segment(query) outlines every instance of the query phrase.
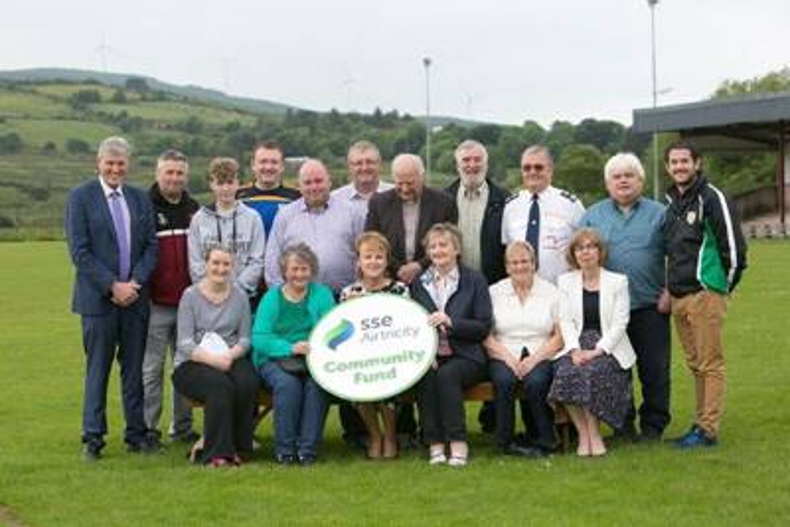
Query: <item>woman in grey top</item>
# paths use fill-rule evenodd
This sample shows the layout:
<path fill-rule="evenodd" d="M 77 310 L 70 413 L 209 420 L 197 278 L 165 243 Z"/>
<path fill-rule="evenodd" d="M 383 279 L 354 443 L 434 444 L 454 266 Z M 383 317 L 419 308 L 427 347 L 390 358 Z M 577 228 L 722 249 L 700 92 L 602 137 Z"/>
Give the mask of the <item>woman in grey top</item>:
<path fill-rule="evenodd" d="M 253 416 L 256 394 L 259 388 L 258 377 L 246 356 L 250 346 L 251 315 L 247 295 L 232 283 L 232 255 L 226 248 L 214 247 L 206 253 L 206 277 L 185 291 L 180 302 L 178 312 L 177 347 L 173 380 L 176 390 L 187 398 L 199 401 L 204 405 L 204 429 L 203 448 L 196 461 L 216 467 L 241 464 L 239 454 L 252 452 Z"/>

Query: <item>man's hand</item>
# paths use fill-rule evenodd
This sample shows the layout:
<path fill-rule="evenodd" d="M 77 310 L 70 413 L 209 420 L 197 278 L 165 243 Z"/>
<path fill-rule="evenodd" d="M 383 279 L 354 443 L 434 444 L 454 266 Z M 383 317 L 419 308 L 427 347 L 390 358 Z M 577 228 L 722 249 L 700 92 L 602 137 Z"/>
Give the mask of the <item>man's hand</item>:
<path fill-rule="evenodd" d="M 142 286 L 133 281 L 128 282 L 114 282 L 111 289 L 112 294 L 111 301 L 115 304 L 121 307 L 127 307 L 135 302 L 140 297 L 138 292 Z"/>
<path fill-rule="evenodd" d="M 421 265 L 417 262 L 410 262 L 403 265 L 398 269 L 397 274 L 398 279 L 407 285 L 411 283 L 422 271 Z"/>

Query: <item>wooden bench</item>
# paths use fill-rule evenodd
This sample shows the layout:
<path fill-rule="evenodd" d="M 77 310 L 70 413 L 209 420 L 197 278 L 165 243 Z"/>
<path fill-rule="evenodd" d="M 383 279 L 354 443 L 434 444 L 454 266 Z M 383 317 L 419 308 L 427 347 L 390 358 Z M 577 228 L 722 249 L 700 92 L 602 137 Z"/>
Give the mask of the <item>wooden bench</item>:
<path fill-rule="evenodd" d="M 493 383 L 489 382 L 481 382 L 465 390 L 464 395 L 465 401 L 472 402 L 489 402 L 494 401 L 495 395 Z M 562 452 L 567 452 L 570 444 L 570 431 L 571 423 L 568 415 L 564 408 L 560 407 L 555 410 L 555 426 L 558 430 L 560 439 L 560 447 Z M 266 418 L 273 408 L 272 393 L 262 388 L 258 393 L 257 398 L 257 403 L 259 411 L 256 417 L 255 428 L 264 419 Z M 203 405 L 196 401 L 190 401 L 192 408 L 199 408 Z M 413 394 L 407 392 L 406 399 L 413 402 Z"/>

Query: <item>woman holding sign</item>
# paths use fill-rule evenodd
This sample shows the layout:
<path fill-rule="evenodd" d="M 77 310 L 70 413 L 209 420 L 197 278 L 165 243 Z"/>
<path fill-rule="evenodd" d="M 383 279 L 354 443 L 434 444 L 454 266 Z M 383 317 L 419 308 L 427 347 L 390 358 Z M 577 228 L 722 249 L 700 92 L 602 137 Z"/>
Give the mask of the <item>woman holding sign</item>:
<path fill-rule="evenodd" d="M 316 462 L 318 445 L 321 441 L 328 404 L 326 394 L 310 376 L 305 359 L 310 350 L 308 339 L 314 326 L 335 304 L 332 292 L 327 286 L 312 282 L 318 271 L 318 261 L 314 252 L 304 242 L 285 249 L 280 257 L 280 267 L 285 283 L 268 291 L 263 298 L 257 310 L 252 337 L 253 361 L 265 385 L 273 393 L 275 438 L 275 461 L 282 465 L 310 465 Z"/>
<path fill-rule="evenodd" d="M 187 398 L 199 401 L 204 405 L 204 434 L 202 452 L 198 452 L 195 461 L 217 467 L 241 464 L 239 453 L 251 453 L 253 437 L 253 413 L 259 381 L 246 355 L 250 346 L 250 310 L 247 294 L 232 284 L 232 255 L 226 248 L 215 247 L 208 251 L 205 258 L 206 274 L 202 280 L 185 290 L 178 307 L 177 344 L 173 380 L 176 390 Z"/>
<path fill-rule="evenodd" d="M 432 265 L 411 283 L 411 296 L 430 312 L 429 321 L 439 332 L 439 342 L 436 363 L 419 383 L 417 397 L 423 438 L 429 445 L 429 461 L 431 465 L 446 464 L 459 467 L 467 464 L 468 455 L 463 390 L 484 379 L 486 372 L 486 354 L 481 343 L 489 334 L 492 323 L 492 308 L 487 281 L 482 274 L 459 264 L 461 245 L 461 233 L 454 224 L 442 223 L 429 228 L 423 242 Z M 445 449 L 449 443 L 449 458 Z"/>
<path fill-rule="evenodd" d="M 368 231 L 359 236 L 356 243 L 358 281 L 345 287 L 341 292 L 340 301 L 376 293 L 387 293 L 408 297 L 408 289 L 403 283 L 389 277 L 387 271 L 390 261 L 390 245 L 386 238 L 378 232 Z M 368 433 L 368 442 L 367 455 L 369 459 L 391 459 L 397 457 L 398 447 L 396 432 L 396 410 L 393 403 L 389 402 L 379 403 L 359 403 L 357 409 L 364 423 Z M 383 428 L 380 425 L 379 414 Z"/>

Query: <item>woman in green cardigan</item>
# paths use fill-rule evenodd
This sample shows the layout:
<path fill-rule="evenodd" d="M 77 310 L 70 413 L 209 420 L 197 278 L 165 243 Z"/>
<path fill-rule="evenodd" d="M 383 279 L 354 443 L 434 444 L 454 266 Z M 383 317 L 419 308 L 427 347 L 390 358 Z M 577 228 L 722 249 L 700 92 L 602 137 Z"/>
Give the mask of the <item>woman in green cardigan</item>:
<path fill-rule="evenodd" d="M 305 357 L 310 351 L 308 337 L 314 326 L 335 304 L 333 294 L 327 286 L 312 281 L 318 270 L 317 257 L 308 245 L 301 243 L 288 248 L 282 254 L 279 262 L 285 283 L 268 291 L 258 307 L 252 334 L 253 362 L 266 387 L 272 392 L 275 435 L 275 462 L 284 465 L 311 465 L 317 460 L 317 448 L 322 438 L 328 403 L 326 394 L 310 376 L 305 363 Z"/>

